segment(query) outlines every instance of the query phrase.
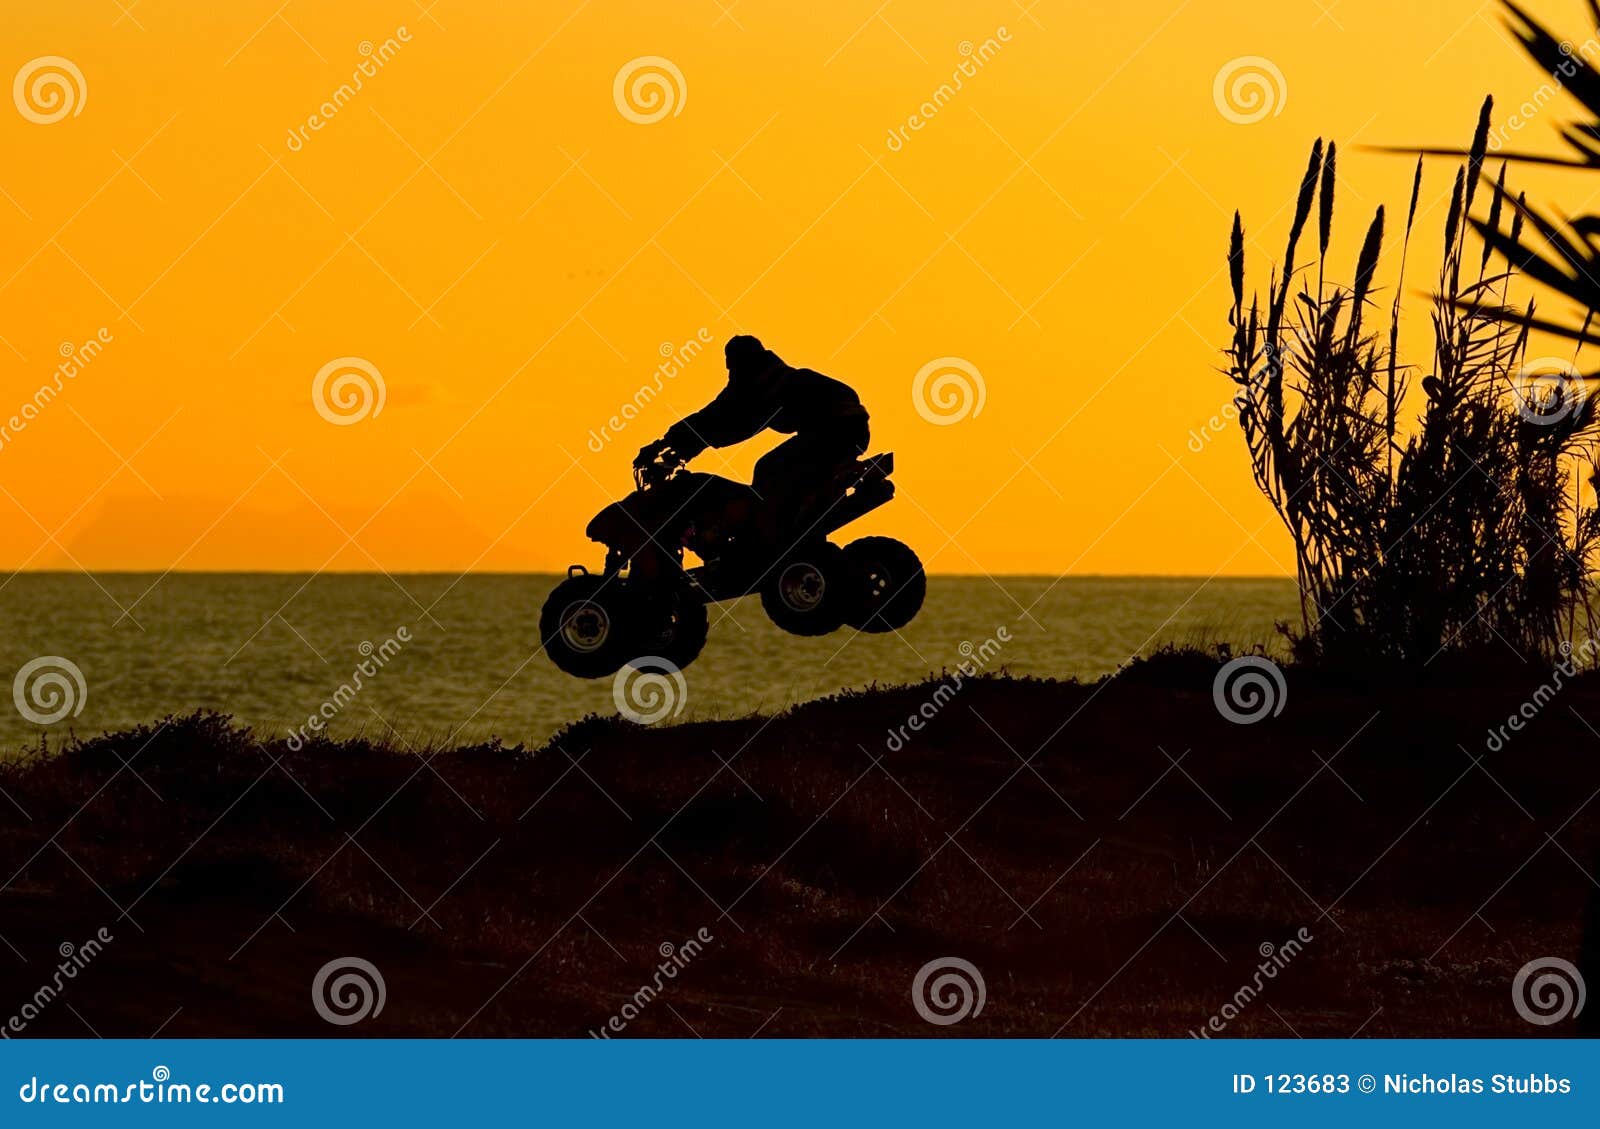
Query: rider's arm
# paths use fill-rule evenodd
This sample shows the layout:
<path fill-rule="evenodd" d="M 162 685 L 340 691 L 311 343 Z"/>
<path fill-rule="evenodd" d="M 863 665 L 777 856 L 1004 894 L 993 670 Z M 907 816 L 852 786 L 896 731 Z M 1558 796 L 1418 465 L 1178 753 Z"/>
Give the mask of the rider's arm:
<path fill-rule="evenodd" d="M 687 460 L 709 447 L 723 448 L 745 441 L 763 430 L 768 421 L 761 414 L 762 406 L 748 397 L 739 395 L 731 385 L 725 387 L 709 404 L 670 427 L 662 441 Z"/>

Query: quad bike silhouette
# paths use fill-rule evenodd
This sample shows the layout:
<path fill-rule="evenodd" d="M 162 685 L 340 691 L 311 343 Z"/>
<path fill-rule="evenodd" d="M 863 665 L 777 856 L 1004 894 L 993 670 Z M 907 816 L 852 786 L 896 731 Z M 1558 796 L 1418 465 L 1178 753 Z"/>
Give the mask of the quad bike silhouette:
<path fill-rule="evenodd" d="M 841 547 L 827 540 L 835 531 L 889 501 L 894 494 L 892 453 L 869 456 L 845 466 L 801 503 L 797 519 L 773 536 L 760 497 L 750 486 L 715 475 L 684 470 L 669 450 L 635 469 L 635 492 L 603 509 L 587 526 L 586 535 L 607 548 L 604 566 L 598 575 L 577 564 L 547 598 L 540 616 L 540 638 L 549 657 L 566 673 L 585 678 L 606 677 L 642 656 L 662 657 L 681 669 L 697 658 L 707 638 L 708 604 L 759 593 L 765 611 L 779 628 L 797 635 L 820 636 L 846 625 L 870 633 L 896 631 L 914 619 L 925 598 L 925 575 L 917 555 L 900 540 L 866 536 Z M 699 566 L 685 567 L 685 549 L 700 559 Z"/>

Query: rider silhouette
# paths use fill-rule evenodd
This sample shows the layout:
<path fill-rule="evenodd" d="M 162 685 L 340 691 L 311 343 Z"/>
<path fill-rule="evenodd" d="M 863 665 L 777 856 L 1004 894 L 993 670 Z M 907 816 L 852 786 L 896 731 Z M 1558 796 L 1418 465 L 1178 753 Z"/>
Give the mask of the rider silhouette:
<path fill-rule="evenodd" d="M 792 524 L 809 491 L 866 452 L 869 439 L 868 414 L 855 391 L 846 384 L 810 369 L 790 367 L 752 335 L 731 337 L 724 348 L 729 382 L 709 404 L 672 425 L 661 439 L 642 447 L 635 465 L 647 465 L 660 457 L 683 464 L 710 447 L 724 448 L 748 440 L 767 428 L 793 436 L 759 459 L 754 468 L 752 486 L 765 504 L 768 538 Z"/>

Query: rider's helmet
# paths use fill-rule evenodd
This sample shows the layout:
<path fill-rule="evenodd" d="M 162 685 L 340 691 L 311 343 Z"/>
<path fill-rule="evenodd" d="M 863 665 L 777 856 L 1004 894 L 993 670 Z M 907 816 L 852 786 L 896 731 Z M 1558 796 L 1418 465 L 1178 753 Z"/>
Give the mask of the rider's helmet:
<path fill-rule="evenodd" d="M 725 358 L 729 375 L 730 383 L 752 389 L 766 389 L 779 381 L 785 370 L 782 362 L 777 355 L 765 347 L 759 339 L 751 335 L 738 335 L 729 339 L 725 347 Z"/>
<path fill-rule="evenodd" d="M 737 335 L 730 338 L 725 346 L 725 359 L 730 376 L 756 375 L 768 365 L 767 351 L 761 341 L 753 335 Z"/>

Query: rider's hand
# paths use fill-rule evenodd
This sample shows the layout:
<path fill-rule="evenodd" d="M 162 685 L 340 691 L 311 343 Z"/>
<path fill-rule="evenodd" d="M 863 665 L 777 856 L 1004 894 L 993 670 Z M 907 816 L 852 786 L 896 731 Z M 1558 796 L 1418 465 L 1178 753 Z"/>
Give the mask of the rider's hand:
<path fill-rule="evenodd" d="M 665 441 L 658 440 L 647 444 L 639 450 L 633 465 L 637 468 L 643 468 L 654 463 L 665 448 Z"/>

